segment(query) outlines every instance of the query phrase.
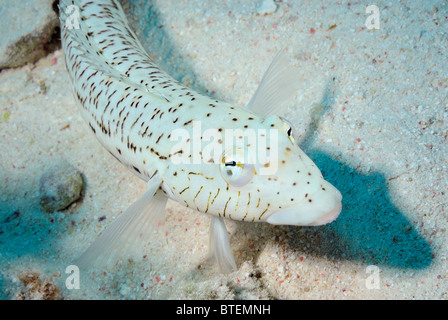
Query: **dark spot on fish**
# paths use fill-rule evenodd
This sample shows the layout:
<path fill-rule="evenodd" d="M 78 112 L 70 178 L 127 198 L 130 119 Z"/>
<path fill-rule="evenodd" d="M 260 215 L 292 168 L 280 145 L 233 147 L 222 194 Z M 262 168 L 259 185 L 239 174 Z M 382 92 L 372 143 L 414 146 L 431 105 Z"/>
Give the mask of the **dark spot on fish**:
<path fill-rule="evenodd" d="M 141 174 L 140 170 L 134 166 L 133 165 L 133 169 L 139 173 Z"/>

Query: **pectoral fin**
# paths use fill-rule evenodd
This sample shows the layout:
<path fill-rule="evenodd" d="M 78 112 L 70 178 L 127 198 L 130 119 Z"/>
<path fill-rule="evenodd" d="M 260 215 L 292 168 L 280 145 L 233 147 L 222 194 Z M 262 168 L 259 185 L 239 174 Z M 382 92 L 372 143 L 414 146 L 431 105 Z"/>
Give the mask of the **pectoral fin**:
<path fill-rule="evenodd" d="M 247 108 L 258 115 L 265 118 L 270 115 L 274 114 L 278 115 L 282 114 L 287 105 L 286 104 L 297 92 L 299 88 L 299 81 L 297 69 L 293 66 L 283 50 L 281 50 L 276 56 L 265 73 L 261 81 L 259 86 L 251 100 L 248 104 Z"/>
<path fill-rule="evenodd" d="M 120 258 L 126 257 L 134 246 L 148 239 L 149 234 L 154 231 L 158 223 L 164 219 L 166 203 L 167 199 L 162 192 L 157 192 L 161 183 L 161 179 L 159 175 L 155 175 L 148 183 L 148 190 L 109 226 L 101 235 L 75 262 L 78 267 L 83 268 L 90 266 L 104 266 L 113 264 Z"/>
<path fill-rule="evenodd" d="M 227 230 L 222 217 L 213 216 L 211 221 L 210 234 L 210 247 L 211 253 L 215 256 L 220 272 L 225 273 L 230 273 L 236 270 L 236 264 L 233 256 L 231 247 L 230 246 L 230 242 L 228 237 Z"/>

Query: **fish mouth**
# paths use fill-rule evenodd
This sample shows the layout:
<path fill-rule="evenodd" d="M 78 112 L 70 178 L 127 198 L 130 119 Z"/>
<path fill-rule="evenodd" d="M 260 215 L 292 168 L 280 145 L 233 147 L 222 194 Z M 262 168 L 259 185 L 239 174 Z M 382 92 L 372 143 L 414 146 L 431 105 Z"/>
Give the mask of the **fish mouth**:
<path fill-rule="evenodd" d="M 338 217 L 342 210 L 342 196 L 336 188 L 327 182 L 324 191 L 319 191 L 313 194 L 314 198 L 317 200 L 312 202 L 304 201 L 295 206 L 283 209 L 273 213 L 267 218 L 266 222 L 277 225 L 313 226 L 319 226 L 327 224 L 333 221 Z"/>
<path fill-rule="evenodd" d="M 313 222 L 307 225 L 308 226 L 319 226 L 327 224 L 337 219 L 337 218 L 342 210 L 342 203 L 339 203 L 336 207 L 325 215 L 319 218 Z"/>
<path fill-rule="evenodd" d="M 316 215 L 311 213 L 304 207 L 293 207 L 284 209 L 276 212 L 269 216 L 266 221 L 271 224 L 280 225 L 312 226 L 319 226 L 327 224 L 335 220 L 339 215 L 342 210 L 342 203 L 338 203 L 334 208 L 327 212 L 321 213 L 319 214 L 317 220 L 315 217 Z"/>

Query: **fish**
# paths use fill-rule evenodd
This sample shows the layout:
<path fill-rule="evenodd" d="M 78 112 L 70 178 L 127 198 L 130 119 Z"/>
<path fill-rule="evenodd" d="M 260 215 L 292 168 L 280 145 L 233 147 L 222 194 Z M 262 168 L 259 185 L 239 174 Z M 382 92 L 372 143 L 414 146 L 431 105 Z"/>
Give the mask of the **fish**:
<path fill-rule="evenodd" d="M 123 257 L 134 247 L 149 237 L 160 221 L 164 221 L 167 199 L 211 216 L 209 249 L 221 273 L 230 273 L 237 269 L 224 219 L 248 222 L 266 222 L 274 225 L 319 226 L 335 221 L 342 209 L 342 195 L 333 185 L 324 179 L 320 170 L 296 143 L 295 130 L 289 121 L 281 116 L 299 89 L 298 73 L 284 50 L 279 51 L 265 72 L 252 98 L 245 108 L 221 101 L 192 90 L 173 78 L 156 65 L 129 25 L 120 3 L 115 0 L 61 0 L 59 5 L 62 47 L 74 97 L 89 128 L 108 152 L 137 176 L 147 183 L 146 191 L 107 227 L 103 233 L 87 248 L 75 262 L 80 267 L 111 264 Z"/>

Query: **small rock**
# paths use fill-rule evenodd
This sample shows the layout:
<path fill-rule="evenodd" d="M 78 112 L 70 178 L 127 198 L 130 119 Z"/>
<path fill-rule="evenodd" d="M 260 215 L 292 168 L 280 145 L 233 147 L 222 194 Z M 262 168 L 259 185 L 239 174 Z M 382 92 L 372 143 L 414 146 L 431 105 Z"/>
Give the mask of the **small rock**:
<path fill-rule="evenodd" d="M 62 292 L 61 288 L 55 283 L 54 279 L 48 279 L 37 271 L 32 271 L 34 272 L 22 274 L 20 277 L 20 281 L 22 282 L 22 289 L 17 293 L 13 299 L 18 300 L 59 300 L 63 299 Z"/>
<path fill-rule="evenodd" d="M 18 67 L 28 63 L 33 63 L 57 47 L 55 42 L 57 30 L 59 23 L 57 15 L 53 8 L 54 0 L 35 0 L 31 1 L 0 1 L 0 30 L 3 30 L 0 40 L 0 69 Z"/>
<path fill-rule="evenodd" d="M 62 210 L 66 208 L 80 198 L 84 185 L 82 174 L 77 169 L 70 165 L 64 163 L 55 166 L 42 176 L 40 180 L 39 192 L 40 196 L 40 204 L 45 212 L 52 212 Z"/>
<path fill-rule="evenodd" d="M 271 14 L 275 12 L 277 8 L 277 6 L 274 1 L 275 0 L 262 0 L 261 3 L 258 4 L 257 10 L 257 14 L 262 15 L 266 15 Z"/>

